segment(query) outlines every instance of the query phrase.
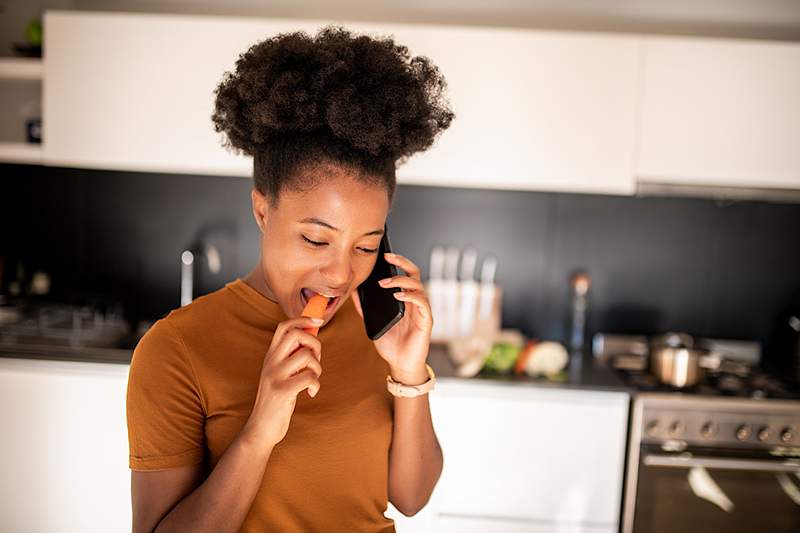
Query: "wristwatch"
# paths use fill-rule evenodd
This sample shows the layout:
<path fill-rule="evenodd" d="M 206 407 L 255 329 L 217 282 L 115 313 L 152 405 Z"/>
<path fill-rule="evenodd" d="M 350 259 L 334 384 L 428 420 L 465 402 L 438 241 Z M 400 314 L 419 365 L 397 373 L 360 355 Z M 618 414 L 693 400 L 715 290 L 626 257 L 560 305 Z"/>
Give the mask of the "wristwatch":
<path fill-rule="evenodd" d="M 436 378 L 433 369 L 426 363 L 426 367 L 429 377 L 429 378 L 425 383 L 418 385 L 407 385 L 394 381 L 389 373 L 386 378 L 387 382 L 387 388 L 390 393 L 397 397 L 411 398 L 419 396 L 427 393 L 434 388 Z"/>

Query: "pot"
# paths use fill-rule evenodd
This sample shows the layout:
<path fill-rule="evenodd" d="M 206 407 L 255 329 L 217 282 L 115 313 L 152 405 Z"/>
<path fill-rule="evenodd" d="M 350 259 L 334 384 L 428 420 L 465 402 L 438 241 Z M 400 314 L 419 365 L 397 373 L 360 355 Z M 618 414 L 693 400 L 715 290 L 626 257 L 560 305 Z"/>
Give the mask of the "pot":
<path fill-rule="evenodd" d="M 694 347 L 694 340 L 689 334 L 672 332 L 652 338 L 650 345 L 650 370 L 662 383 L 678 388 L 690 387 L 700 382 L 704 379 L 707 369 L 717 369 L 722 361 L 719 354 L 704 348 Z"/>

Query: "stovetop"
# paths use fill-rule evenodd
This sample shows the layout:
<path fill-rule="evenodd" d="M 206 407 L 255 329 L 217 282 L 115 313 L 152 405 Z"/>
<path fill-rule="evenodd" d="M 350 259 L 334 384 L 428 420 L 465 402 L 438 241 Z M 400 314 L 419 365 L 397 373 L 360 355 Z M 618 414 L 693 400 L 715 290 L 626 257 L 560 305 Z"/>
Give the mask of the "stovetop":
<path fill-rule="evenodd" d="M 800 387 L 776 376 L 772 375 L 758 367 L 753 366 L 734 372 L 709 372 L 703 381 L 691 387 L 676 388 L 662 383 L 652 374 L 645 370 L 632 370 L 614 369 L 622 381 L 627 385 L 641 392 L 656 393 L 677 393 L 702 396 L 765 399 L 800 400 Z"/>

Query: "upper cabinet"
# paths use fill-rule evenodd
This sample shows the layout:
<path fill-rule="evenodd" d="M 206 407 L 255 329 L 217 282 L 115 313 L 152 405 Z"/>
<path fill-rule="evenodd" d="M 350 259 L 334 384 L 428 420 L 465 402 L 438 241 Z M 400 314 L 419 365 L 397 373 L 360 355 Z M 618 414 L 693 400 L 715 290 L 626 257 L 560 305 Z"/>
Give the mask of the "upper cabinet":
<path fill-rule="evenodd" d="M 469 187 L 630 194 L 634 188 L 632 168 L 640 45 L 640 37 L 582 33 L 454 28 L 439 27 L 434 29 L 395 31 L 399 41 L 408 43 L 413 53 L 429 56 L 439 66 L 447 80 L 451 103 L 456 117 L 451 126 L 429 151 L 414 156 L 398 173 L 400 182 Z"/>
<path fill-rule="evenodd" d="M 455 120 L 428 151 L 416 154 L 397 170 L 399 183 L 464 187 L 620 194 L 634 194 L 639 183 L 800 190 L 800 44 L 741 40 L 427 25 L 348 22 L 342 24 L 356 32 L 392 36 L 414 54 L 427 56 L 444 72 Z M 302 29 L 313 36 L 326 21 L 149 14 L 48 11 L 45 16 L 43 155 L 44 164 L 143 171 L 252 176 L 252 159 L 225 151 L 211 121 L 215 87 L 248 47 L 278 33 Z"/>
<path fill-rule="evenodd" d="M 252 158 L 230 154 L 221 145 L 221 134 L 214 132 L 211 120 L 215 88 L 226 70 L 232 70 L 238 55 L 259 39 L 286 28 L 276 22 L 196 16 L 177 16 L 48 11 L 45 15 L 44 159 L 50 165 L 142 171 L 232 175 L 252 175 Z"/>
<path fill-rule="evenodd" d="M 697 38 L 651 38 L 645 42 L 640 142 L 636 171 L 639 181 L 673 184 L 800 189 L 800 44 Z"/>
<path fill-rule="evenodd" d="M 400 183 L 631 194 L 638 59 L 641 38 L 598 34 L 526 31 L 402 24 L 346 23 L 353 31 L 392 35 L 414 55 L 427 55 L 443 72 L 456 119 L 428 151 L 414 156 L 397 170 Z M 151 171 L 251 176 L 252 159 L 231 154 L 221 147 L 221 135 L 213 131 L 211 116 L 216 85 L 250 45 L 283 31 L 304 30 L 313 35 L 325 22 L 319 21 L 194 16 L 48 11 L 45 16 L 45 163 L 55 165 Z"/>

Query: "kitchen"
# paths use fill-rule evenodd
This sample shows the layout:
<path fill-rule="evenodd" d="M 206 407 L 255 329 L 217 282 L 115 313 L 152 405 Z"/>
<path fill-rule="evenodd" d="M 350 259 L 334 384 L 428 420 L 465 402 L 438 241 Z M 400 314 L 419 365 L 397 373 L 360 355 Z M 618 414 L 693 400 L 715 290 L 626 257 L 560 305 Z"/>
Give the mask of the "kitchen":
<path fill-rule="evenodd" d="M 431 149 L 398 168 L 398 189 L 389 219 L 393 248 L 422 267 L 438 328 L 428 361 L 440 379 L 430 397 L 434 425 L 445 455 L 445 469 L 428 505 L 411 518 L 389 508 L 399 531 L 683 531 L 702 523 L 704 531 L 796 530 L 800 527 L 797 308 L 800 291 L 800 151 L 800 13 L 794 8 L 756 2 L 712 17 L 686 8 L 683 20 L 657 15 L 660 2 L 649 2 L 652 19 L 619 12 L 621 2 L 609 2 L 591 12 L 560 12 L 552 4 L 484 14 L 402 12 L 388 6 L 361 13 L 355 3 L 339 17 L 355 29 L 394 34 L 416 54 L 429 55 L 445 74 L 456 120 Z M 4 99 L 3 159 L 0 385 L 3 469 L 0 504 L 3 531 L 118 531 L 130 529 L 130 490 L 124 408 L 128 366 L 134 345 L 151 323 L 186 300 L 212 291 L 244 273 L 258 258 L 250 201 L 252 161 L 224 152 L 210 126 L 211 89 L 247 43 L 290 27 L 314 31 L 334 15 L 319 4 L 300 10 L 165 4 L 146 13 L 114 1 L 42 6 L 45 60 L 5 58 L 0 63 Z M 32 97 L 42 108 L 40 141 L 20 117 Z M 490 301 L 484 322 L 463 322 L 466 307 L 482 311 Z M 14 303 L 25 299 L 40 310 L 23 321 Z M 655 355 L 683 363 L 657 375 Z M 15 36 L 31 16 L 15 3 Z"/>

